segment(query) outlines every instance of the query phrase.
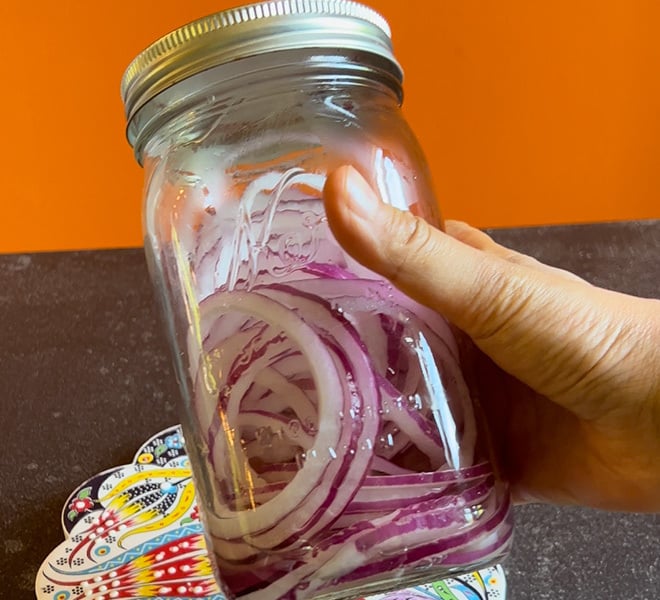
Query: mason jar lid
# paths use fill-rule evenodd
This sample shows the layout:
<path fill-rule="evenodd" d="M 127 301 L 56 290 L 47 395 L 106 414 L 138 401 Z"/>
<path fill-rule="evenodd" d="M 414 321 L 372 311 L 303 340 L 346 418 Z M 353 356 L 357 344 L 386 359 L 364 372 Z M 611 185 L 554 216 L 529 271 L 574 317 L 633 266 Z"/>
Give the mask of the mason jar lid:
<path fill-rule="evenodd" d="M 338 48 L 366 52 L 385 58 L 391 66 L 392 75 L 401 82 L 402 71 L 393 54 L 390 30 L 384 18 L 371 8 L 351 0 L 271 0 L 226 10 L 194 21 L 162 37 L 137 56 L 128 67 L 121 81 L 121 92 L 128 122 L 146 104 L 160 93 L 179 82 L 206 70 L 231 61 L 281 50 Z"/>

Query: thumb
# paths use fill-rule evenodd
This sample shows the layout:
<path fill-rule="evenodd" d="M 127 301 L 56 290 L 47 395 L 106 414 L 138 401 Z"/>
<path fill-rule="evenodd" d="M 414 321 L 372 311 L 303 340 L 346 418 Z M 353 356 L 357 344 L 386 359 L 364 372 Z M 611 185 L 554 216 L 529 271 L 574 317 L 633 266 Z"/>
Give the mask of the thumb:
<path fill-rule="evenodd" d="M 382 203 L 365 179 L 353 167 L 342 167 L 330 175 L 326 183 L 324 194 L 330 227 L 341 245 L 365 266 L 381 274 L 410 296 L 444 314 L 447 318 L 477 341 L 495 337 L 506 327 L 513 327 L 518 322 L 529 328 L 526 311 L 537 310 L 538 302 L 547 303 L 546 290 L 539 289 L 541 283 L 546 284 L 546 278 L 505 260 L 453 238 L 413 214 Z"/>
<path fill-rule="evenodd" d="M 537 391 L 556 400 L 574 387 L 603 354 L 594 351 L 608 334 L 606 320 L 590 313 L 593 302 L 584 302 L 584 293 L 596 294 L 592 287 L 580 280 L 563 277 L 550 271 L 511 262 L 491 253 L 480 250 L 451 237 L 410 213 L 382 203 L 366 181 L 352 167 L 342 167 L 329 175 L 324 191 L 327 216 L 334 235 L 347 252 L 368 268 L 382 275 L 409 296 L 437 311 L 470 336 L 477 345 L 501 367 Z M 598 325 L 596 334 L 590 330 L 596 321 Z"/>

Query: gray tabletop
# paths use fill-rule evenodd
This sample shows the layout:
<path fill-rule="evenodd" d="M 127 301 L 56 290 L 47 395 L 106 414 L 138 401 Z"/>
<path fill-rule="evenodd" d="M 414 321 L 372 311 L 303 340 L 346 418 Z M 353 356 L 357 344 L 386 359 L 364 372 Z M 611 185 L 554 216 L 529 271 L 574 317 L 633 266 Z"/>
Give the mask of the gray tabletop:
<path fill-rule="evenodd" d="M 61 507 L 71 491 L 85 479 L 105 469 L 129 462 L 139 445 L 160 429 L 177 422 L 177 389 L 170 367 L 168 352 L 157 316 L 142 249 L 0 256 L 0 576 L 0 598 L 15 600 L 34 598 L 34 578 L 41 561 L 63 538 L 60 522 Z M 660 518 L 656 515 L 615 514 L 583 509 L 530 506 L 518 509 L 514 552 L 507 564 L 511 599 L 591 600 L 597 598 L 657 599 L 660 595 Z M 491 232 L 501 242 L 535 256 L 545 262 L 573 270 L 595 284 L 643 296 L 660 297 L 660 221 L 502 230 Z"/>

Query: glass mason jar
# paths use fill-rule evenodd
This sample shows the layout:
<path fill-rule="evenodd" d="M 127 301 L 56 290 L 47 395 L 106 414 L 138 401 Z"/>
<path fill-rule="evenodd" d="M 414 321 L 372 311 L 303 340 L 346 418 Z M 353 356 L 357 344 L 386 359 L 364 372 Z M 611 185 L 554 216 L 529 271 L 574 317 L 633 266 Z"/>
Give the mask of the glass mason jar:
<path fill-rule="evenodd" d="M 131 63 L 121 85 L 128 119 L 128 137 L 145 172 L 144 223 L 147 256 L 167 324 L 183 401 L 182 420 L 209 547 L 213 549 L 217 578 L 229 597 L 259 599 L 355 598 L 490 565 L 506 555 L 512 534 L 508 489 L 495 475 L 455 333 L 442 316 L 416 303 L 342 251 L 328 227 L 321 193 L 327 173 L 342 165 L 351 165 L 364 175 L 383 200 L 441 226 L 425 159 L 401 112 L 402 72 L 393 55 L 387 23 L 368 7 L 342 0 L 279 0 L 226 11 L 189 24 L 156 42 Z"/>

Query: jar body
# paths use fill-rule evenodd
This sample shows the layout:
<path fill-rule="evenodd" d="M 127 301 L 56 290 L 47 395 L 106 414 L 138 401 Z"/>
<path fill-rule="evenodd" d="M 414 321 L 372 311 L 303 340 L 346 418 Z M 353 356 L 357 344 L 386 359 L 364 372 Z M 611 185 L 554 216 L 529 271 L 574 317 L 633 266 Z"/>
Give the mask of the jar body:
<path fill-rule="evenodd" d="M 512 529 L 506 485 L 495 478 L 459 352 L 456 335 L 442 317 L 412 301 L 379 276 L 361 266 L 341 249 L 327 226 L 321 193 L 328 171 L 350 163 L 366 177 L 384 201 L 441 225 L 424 159 L 400 111 L 398 96 L 355 56 L 311 56 L 303 52 L 287 52 L 273 59 L 255 58 L 205 74 L 206 88 L 170 117 L 145 147 L 145 233 L 151 271 L 163 303 L 183 399 L 182 419 L 208 541 L 213 550 L 221 584 L 229 595 L 244 598 L 352 598 L 431 580 L 494 563 L 507 553 Z"/>

